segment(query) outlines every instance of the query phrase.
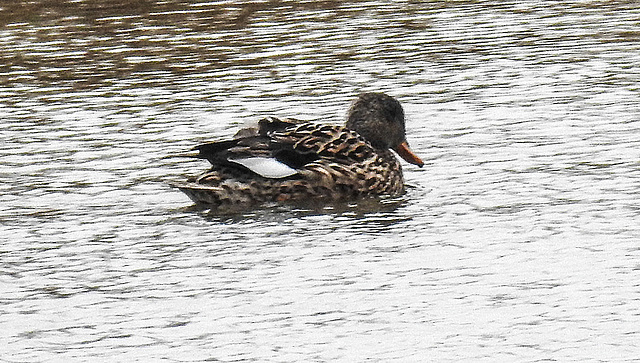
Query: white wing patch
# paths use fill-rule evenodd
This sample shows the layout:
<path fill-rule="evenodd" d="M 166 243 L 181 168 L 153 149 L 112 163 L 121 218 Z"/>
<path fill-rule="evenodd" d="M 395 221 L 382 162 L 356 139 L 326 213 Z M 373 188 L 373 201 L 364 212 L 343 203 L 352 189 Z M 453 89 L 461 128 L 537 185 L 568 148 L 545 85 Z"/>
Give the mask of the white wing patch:
<path fill-rule="evenodd" d="M 279 161 L 273 158 L 261 157 L 248 157 L 246 158 L 239 158 L 229 159 L 229 161 L 239 164 L 260 175 L 266 178 L 270 178 L 274 179 L 283 178 L 297 174 L 298 171 Z"/>

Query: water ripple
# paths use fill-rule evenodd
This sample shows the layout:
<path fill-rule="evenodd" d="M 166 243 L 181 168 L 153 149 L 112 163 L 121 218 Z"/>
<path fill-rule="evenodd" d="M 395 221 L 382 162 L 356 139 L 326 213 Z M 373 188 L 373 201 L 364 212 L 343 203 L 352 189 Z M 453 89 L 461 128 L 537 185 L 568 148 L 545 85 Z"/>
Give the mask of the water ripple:
<path fill-rule="evenodd" d="M 0 228 L 7 242 L 0 244 L 0 317 L 5 361 L 85 360 L 90 359 L 193 361 L 421 361 L 427 351 L 433 361 L 633 361 L 638 359 L 637 277 L 640 158 L 637 73 L 640 31 L 634 2 L 457 2 L 242 1 L 162 2 L 36 1 L 0 6 L 0 114 L 3 142 L 0 146 Z M 266 114 L 340 123 L 354 94 L 367 90 L 385 91 L 398 97 L 406 108 L 408 140 L 427 163 L 423 170 L 406 166 L 407 194 L 399 198 L 319 209 L 302 206 L 270 206 L 259 210 L 223 215 L 192 207 L 188 199 L 165 183 L 201 171 L 204 165 L 168 157 L 204 141 L 215 140 Z"/>

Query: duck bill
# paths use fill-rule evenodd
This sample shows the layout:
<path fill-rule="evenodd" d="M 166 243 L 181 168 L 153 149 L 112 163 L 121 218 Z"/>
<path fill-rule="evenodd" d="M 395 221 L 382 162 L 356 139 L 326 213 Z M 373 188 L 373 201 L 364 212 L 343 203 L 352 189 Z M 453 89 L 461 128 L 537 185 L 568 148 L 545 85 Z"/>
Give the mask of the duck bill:
<path fill-rule="evenodd" d="M 406 161 L 417 166 L 422 167 L 424 164 L 422 160 L 410 150 L 408 143 L 405 141 L 395 148 L 395 150 L 398 154 L 401 157 Z"/>

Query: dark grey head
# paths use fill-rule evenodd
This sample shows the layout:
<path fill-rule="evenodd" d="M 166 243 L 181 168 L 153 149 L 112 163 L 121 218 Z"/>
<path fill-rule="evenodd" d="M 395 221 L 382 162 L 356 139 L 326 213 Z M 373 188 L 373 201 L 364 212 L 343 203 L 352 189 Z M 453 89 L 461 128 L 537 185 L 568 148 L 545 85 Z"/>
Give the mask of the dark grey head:
<path fill-rule="evenodd" d="M 365 93 L 358 96 L 351 106 L 348 112 L 346 127 L 355 131 L 365 138 L 373 145 L 380 148 L 394 148 L 405 141 L 405 127 L 404 112 L 399 102 L 394 98 L 383 93 Z"/>
<path fill-rule="evenodd" d="M 399 102 L 394 98 L 383 93 L 363 93 L 354 101 L 348 112 L 346 127 L 357 132 L 375 147 L 394 150 L 407 161 L 416 165 L 423 166 L 423 161 L 409 150 L 405 134 L 405 121 L 403 108 Z"/>

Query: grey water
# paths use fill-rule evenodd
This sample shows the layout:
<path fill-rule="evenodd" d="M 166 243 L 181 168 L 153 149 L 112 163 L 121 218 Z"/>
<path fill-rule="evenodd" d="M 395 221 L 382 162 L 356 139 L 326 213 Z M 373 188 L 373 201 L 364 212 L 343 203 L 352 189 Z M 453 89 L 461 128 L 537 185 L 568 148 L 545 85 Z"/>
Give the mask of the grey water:
<path fill-rule="evenodd" d="M 0 362 L 593 362 L 635 362 L 640 360 L 640 15 L 636 1 L 244 1 L 2 0 L 0 12 Z M 194 208 L 188 198 L 167 184 L 205 170 L 206 163 L 169 157 L 203 142 L 221 139 L 263 116 L 291 117 L 341 124 L 352 98 L 364 91 L 384 91 L 398 98 L 406 109 L 408 142 L 427 164 L 421 169 L 403 164 L 409 191 L 401 197 L 374 205 L 316 210 L 274 205 L 228 216 Z"/>

